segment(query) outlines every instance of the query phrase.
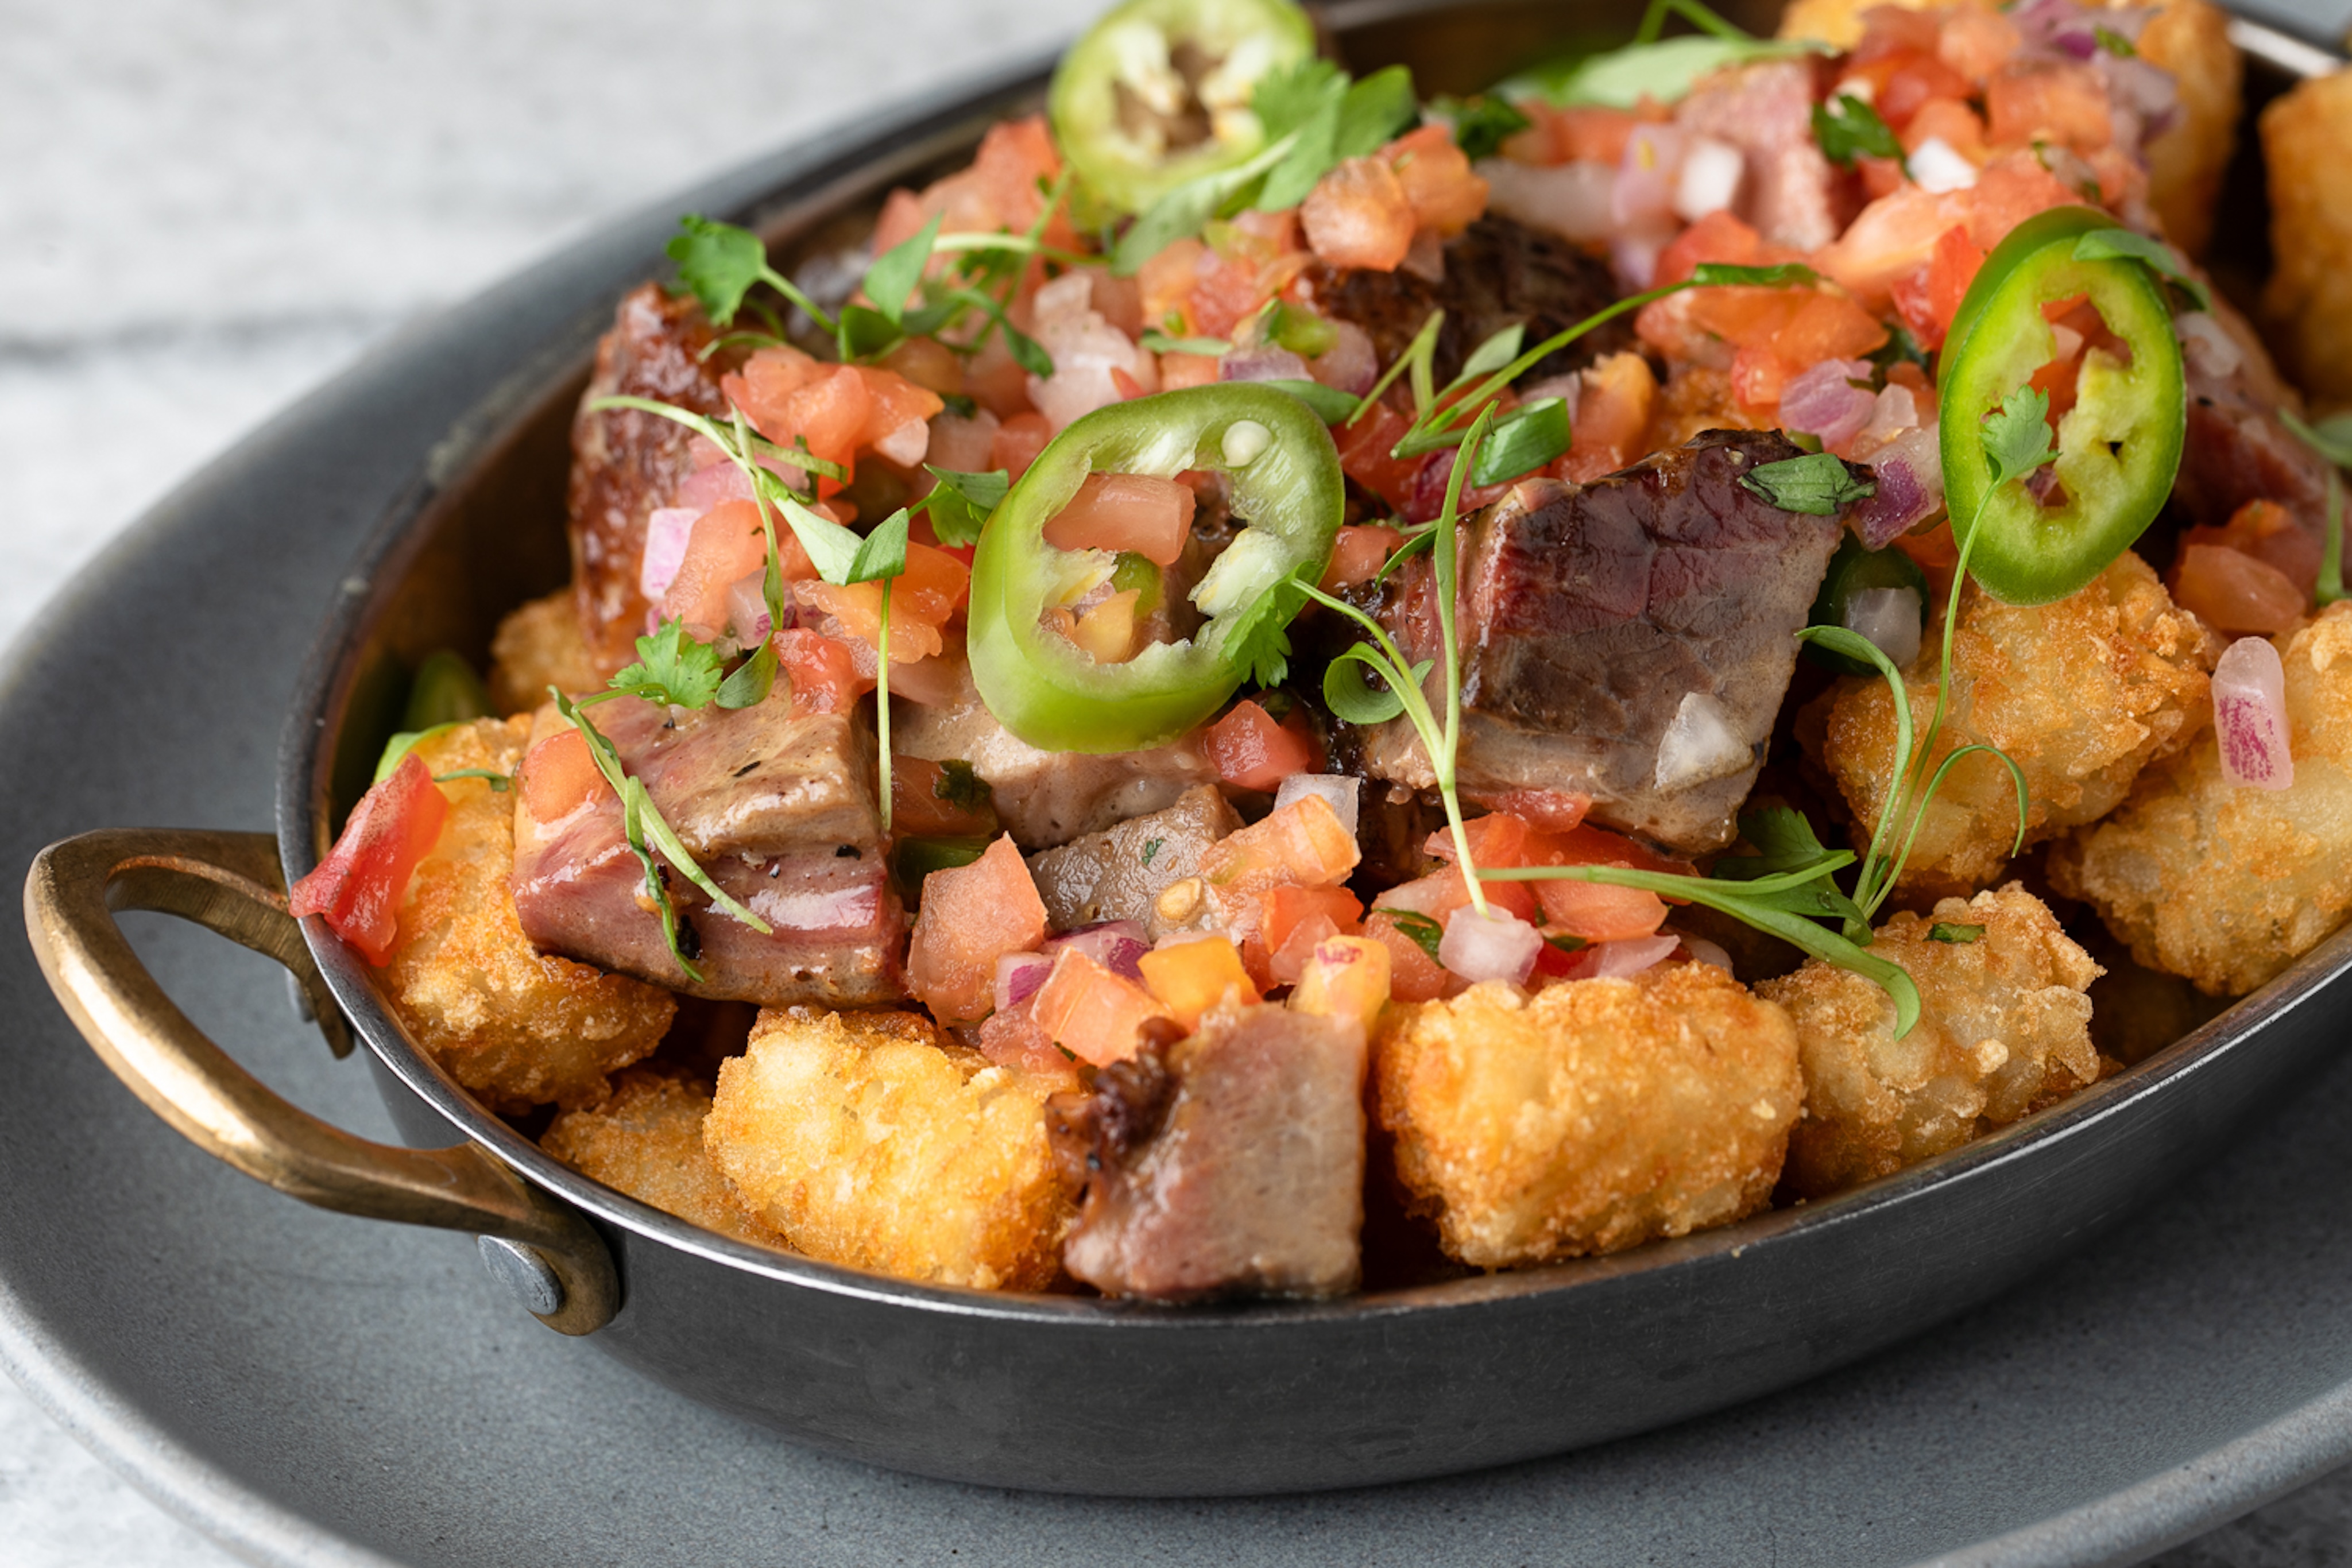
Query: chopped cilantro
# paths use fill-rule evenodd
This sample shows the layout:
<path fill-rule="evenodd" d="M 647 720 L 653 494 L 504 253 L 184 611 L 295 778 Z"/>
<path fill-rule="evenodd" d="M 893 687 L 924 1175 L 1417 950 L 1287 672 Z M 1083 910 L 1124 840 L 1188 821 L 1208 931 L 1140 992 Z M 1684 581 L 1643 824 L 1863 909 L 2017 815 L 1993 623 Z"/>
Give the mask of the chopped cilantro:
<path fill-rule="evenodd" d="M 1739 477 L 1738 484 L 1782 510 L 1818 516 L 1832 516 L 1874 493 L 1874 483 L 1856 479 L 1844 461 L 1829 453 L 1813 453 L 1763 465 Z"/>
<path fill-rule="evenodd" d="M 688 636 L 681 621 L 672 618 L 664 620 L 656 631 L 635 639 L 638 662 L 621 670 L 607 682 L 611 690 L 651 702 L 698 709 L 710 704 L 721 683 L 721 662 L 715 649 Z"/>
<path fill-rule="evenodd" d="M 1812 130 L 1824 155 L 1832 162 L 1851 169 L 1861 155 L 1900 161 L 1905 152 L 1898 138 L 1869 103 L 1852 93 L 1840 94 L 1832 105 L 1815 105 L 1811 110 Z"/>
<path fill-rule="evenodd" d="M 1379 908 L 1372 913 L 1389 917 L 1399 932 L 1418 946 L 1433 963 L 1441 962 L 1439 952 L 1444 932 L 1438 922 L 1424 914 L 1395 908 Z"/>
<path fill-rule="evenodd" d="M 1958 945 L 1973 944 L 1983 936 L 1986 929 L 1985 925 L 1949 922 L 1936 922 L 1931 925 L 1927 933 L 1927 939 L 1940 943 Z"/>
<path fill-rule="evenodd" d="M 1431 112 L 1451 122 L 1454 140 L 1465 156 L 1474 161 L 1494 157 L 1507 140 L 1531 127 L 1531 120 L 1508 100 L 1494 95 L 1481 95 L 1464 101 L 1442 95 L 1431 101 Z"/>
<path fill-rule="evenodd" d="M 1146 841 L 1142 850 L 1140 862 L 1143 867 L 1150 867 L 1165 841 L 1161 838 L 1154 837 Z"/>

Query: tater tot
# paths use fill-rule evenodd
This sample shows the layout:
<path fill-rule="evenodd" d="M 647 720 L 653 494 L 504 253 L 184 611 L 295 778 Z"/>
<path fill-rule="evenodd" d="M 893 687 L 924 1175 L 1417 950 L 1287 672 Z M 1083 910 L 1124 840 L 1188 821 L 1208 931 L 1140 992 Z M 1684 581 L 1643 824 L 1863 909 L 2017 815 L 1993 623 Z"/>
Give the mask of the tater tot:
<path fill-rule="evenodd" d="M 604 685 L 605 674 L 596 667 L 582 636 L 573 593 L 567 588 L 521 606 L 502 619 L 492 640 L 492 663 L 487 684 L 493 702 L 502 714 L 530 713 L 547 701 L 547 689 L 551 685 L 569 695 L 593 690 Z"/>
<path fill-rule="evenodd" d="M 1636 977 L 1556 983 L 1528 998 L 1502 982 L 1482 983 L 1452 1000 L 1391 1007 L 1376 1036 L 1373 1075 L 1379 1120 L 1393 1139 L 1397 1174 L 1419 1209 L 1434 1215 L 1444 1249 L 1458 1260 L 1490 1270 L 1609 1251 L 1729 1223 L 1767 1204 L 1802 1098 L 1795 1035 L 1787 1016 L 1709 964 L 1669 964 Z"/>
<path fill-rule="evenodd" d="M 2138 37 L 2139 56 L 2173 75 L 2179 96 L 2179 117 L 2144 149 L 2149 170 L 2148 201 L 2162 220 L 2168 236 L 2192 256 L 2201 256 L 2211 236 L 2215 204 L 2236 144 L 2236 129 L 2242 109 L 2243 58 L 2228 36 L 2228 14 L 2207 0 L 2168 0 Z M 2119 6 L 2130 0 L 2110 0 Z"/>
<path fill-rule="evenodd" d="M 409 883 L 399 913 L 398 936 L 383 975 L 388 998 L 417 1042 L 462 1084 L 496 1111 L 517 1112 L 551 1102 L 568 1109 L 594 1104 L 608 1092 L 608 1074 L 645 1057 L 658 1044 L 675 1012 L 675 999 L 661 988 L 535 950 L 522 933 L 509 885 L 513 857 L 513 796 L 493 790 L 488 780 L 466 778 L 441 784 L 450 807 L 443 832 Z M 482 719 L 419 741 L 415 751 L 436 775 L 471 768 L 510 774 L 523 749 L 530 721 Z"/>
<path fill-rule="evenodd" d="M 988 1289 L 1041 1289 L 1055 1281 L 1061 1239 L 1075 1211 L 1048 1145 L 1044 1101 L 1064 1082 L 987 1063 L 973 1051 L 941 1046 L 929 1021 L 908 1012 L 836 1013 L 799 1007 L 762 1009 L 744 1055 L 723 1063 L 703 1138 L 719 1169 L 794 1249 L 814 1258 L 914 1280 Z"/>
<path fill-rule="evenodd" d="M 2287 370 L 2306 394 L 2322 406 L 2352 402 L 2352 70 L 2343 69 L 2301 83 L 2265 108 L 2259 122 L 2267 167 L 2275 266 L 2263 302 L 2272 336 Z"/>
<path fill-rule="evenodd" d="M 2099 1077 L 2101 1063 L 2088 1033 L 2092 1007 L 2084 993 L 2101 969 L 2060 927 L 2048 907 L 2017 883 L 1966 900 L 1946 899 L 1926 918 L 1900 913 L 1881 928 L 1868 952 L 1906 970 L 1921 992 L 1922 1014 L 1909 1034 L 1897 1040 L 1895 1002 L 1874 981 L 1811 958 L 1793 975 L 1759 983 L 1757 992 L 1787 1009 L 1801 1042 L 1806 1113 L 1790 1137 L 1784 1185 L 1798 1197 L 1817 1198 L 1904 1168 L 2064 1098 Z M 1930 934 L 1945 925 L 1979 929 L 1973 940 L 1938 941 Z"/>
<path fill-rule="evenodd" d="M 2030 790 L 2026 841 L 2037 842 L 2103 816 L 2121 801 L 2145 763 L 2182 745 L 2207 711 L 2208 637 L 2200 622 L 2175 607 L 2156 574 L 2136 554 L 2125 552 L 2083 591 L 2052 604 L 2024 608 L 2004 605 L 1971 586 L 1963 595 L 1953 657 L 1954 698 L 1934 751 L 1937 760 L 1972 742 L 1997 746 L 2019 765 Z M 1902 886 L 1927 894 L 1969 893 L 1991 882 L 2007 863 L 2017 830 L 2017 795 L 2012 776 L 1998 758 L 1979 752 L 1956 763 L 1925 812 Z M 1835 689 L 1826 724 L 1800 726 L 1854 814 L 1856 848 L 1864 845 L 1885 805 L 1895 770 L 1897 732 L 1892 691 L 1883 679 L 1847 677 Z M 1939 638 L 1931 632 L 1906 678 L 1916 735 L 1925 735 L 1935 713 Z"/>
<path fill-rule="evenodd" d="M 2232 785 L 2221 776 L 2218 741 L 2209 726 L 2182 754 L 2151 767 L 2114 816 L 2052 850 L 2049 871 L 2059 892 L 2091 902 L 2142 965 L 2187 977 L 2210 995 L 2242 995 L 2265 983 L 2335 930 L 2352 908 L 2352 601 L 2333 604 L 2305 628 L 2273 640 L 2283 654 L 2294 773 L 2291 788 L 2276 791 Z"/>
<path fill-rule="evenodd" d="M 782 1248 L 784 1240 L 761 1221 L 721 1174 L 703 1145 L 702 1125 L 713 1101 L 699 1084 L 680 1077 L 634 1067 L 617 1076 L 611 1098 L 595 1109 L 558 1114 L 540 1140 L 542 1148 L 593 1179 L 693 1224 L 752 1243 Z"/>

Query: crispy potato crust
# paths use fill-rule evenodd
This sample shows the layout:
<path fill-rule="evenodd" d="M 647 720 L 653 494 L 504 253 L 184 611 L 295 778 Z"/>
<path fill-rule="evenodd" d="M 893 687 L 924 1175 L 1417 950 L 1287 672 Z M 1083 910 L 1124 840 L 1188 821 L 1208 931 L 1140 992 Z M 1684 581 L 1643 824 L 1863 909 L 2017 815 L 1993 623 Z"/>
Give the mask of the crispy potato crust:
<path fill-rule="evenodd" d="M 573 592 L 568 588 L 522 605 L 502 620 L 492 640 L 492 664 L 488 683 L 492 700 L 503 715 L 527 714 L 547 701 L 547 687 L 551 685 L 570 695 L 602 687 L 606 677 L 594 665 L 583 638 Z"/>
<path fill-rule="evenodd" d="M 1785 1185 L 1798 1197 L 1820 1197 L 1903 1168 L 2063 1099 L 2099 1077 L 2102 1064 L 2088 1034 L 2092 1006 L 2084 993 L 2102 970 L 2063 930 L 2045 904 L 2014 883 L 1969 900 L 1946 899 L 1927 919 L 1905 912 L 1883 925 L 1869 951 L 1905 968 L 1922 993 L 1922 1016 L 1909 1035 L 1897 1040 L 1894 1003 L 1877 984 L 1813 959 L 1790 977 L 1759 983 L 1758 993 L 1788 1009 L 1801 1045 L 1806 1114 L 1790 1137 Z M 1928 936 L 1937 922 L 1983 927 L 1973 942 L 1939 942 Z"/>
<path fill-rule="evenodd" d="M 2019 764 L 2030 791 L 2027 842 L 2040 841 L 2105 815 L 2122 800 L 2145 763 L 2180 747 L 2208 714 L 2208 634 L 2196 617 L 2175 607 L 2156 574 L 2136 554 L 2126 552 L 2080 594 L 2029 609 L 2004 605 L 1971 587 L 1963 595 L 1953 661 L 1954 700 L 1937 746 L 1937 759 L 1973 742 L 1999 747 Z M 2008 860 L 2017 818 L 2015 784 L 2000 760 L 1979 752 L 1956 764 L 1924 815 L 1902 886 L 1928 894 L 1971 893 L 1998 877 Z M 1854 814 L 1856 849 L 1866 844 L 1894 776 L 1897 731 L 1893 694 L 1885 680 L 1847 677 L 1836 687 L 1825 726 L 1800 725 L 1801 737 L 1821 737 L 1819 757 Z M 1935 712 L 1939 641 L 1931 632 L 1906 679 L 1916 734 L 1925 734 Z"/>
<path fill-rule="evenodd" d="M 2275 268 L 2263 301 L 2273 336 L 2294 379 L 2317 403 L 2340 404 L 2352 400 L 2352 71 L 2341 70 L 2299 84 L 2265 109 L 2259 122 L 2268 171 Z"/>
<path fill-rule="evenodd" d="M 1491 1270 L 1620 1249 L 1738 1220 L 1768 1203 L 1802 1097 L 1795 1034 L 1785 1014 L 1708 964 L 1672 964 L 1628 979 L 1593 979 L 1553 985 L 1526 999 L 1500 982 L 1479 985 L 1450 1001 L 1391 1007 L 1378 1026 L 1373 1074 L 1379 1121 L 1393 1137 L 1397 1172 L 1420 1209 L 1434 1213 L 1444 1250 L 1459 1260 Z"/>
<path fill-rule="evenodd" d="M 837 1013 L 800 1007 L 762 1009 L 744 1056 L 725 1062 L 703 1138 L 718 1167 L 793 1249 L 811 1257 L 914 1280 L 981 1288 L 1041 1290 L 1057 1278 L 1060 1241 L 1074 1212 L 1047 1144 L 1044 1102 L 1061 1083 L 985 1062 L 973 1052 L 942 1048 L 929 1022 L 908 1012 Z"/>
<path fill-rule="evenodd" d="M 594 1104 L 608 1093 L 608 1074 L 644 1057 L 659 1042 L 675 1012 L 675 1000 L 661 988 L 534 950 L 521 931 L 509 884 L 513 857 L 513 796 L 493 791 L 486 779 L 461 779 L 442 784 L 450 810 L 441 836 L 411 879 L 399 911 L 399 936 L 384 973 L 386 993 L 415 1038 L 454 1078 L 496 1111 L 519 1112 L 551 1101 L 571 1110 Z M 509 773 L 523 751 L 529 719 L 480 720 L 420 742 L 415 751 L 436 775 L 468 768 Z"/>
<path fill-rule="evenodd" d="M 667 1073 L 634 1067 L 617 1075 L 611 1098 L 595 1110 L 567 1112 L 555 1118 L 539 1142 L 543 1149 L 592 1178 L 693 1224 L 746 1241 L 782 1248 L 784 1240 L 760 1218 L 721 1175 L 703 1145 L 702 1126 L 713 1101 L 699 1083 Z"/>
<path fill-rule="evenodd" d="M 2298 632 L 2273 640 L 2283 656 L 2294 772 L 2291 788 L 2276 791 L 2231 786 L 2221 775 L 2218 743 L 2210 727 L 2184 752 L 2150 768 L 2116 815 L 2053 850 L 2049 870 L 2059 892 L 2091 902 L 2142 965 L 2188 977 L 2209 995 L 2243 995 L 2267 981 L 2335 930 L 2352 908 L 2352 601 L 2338 602 Z"/>

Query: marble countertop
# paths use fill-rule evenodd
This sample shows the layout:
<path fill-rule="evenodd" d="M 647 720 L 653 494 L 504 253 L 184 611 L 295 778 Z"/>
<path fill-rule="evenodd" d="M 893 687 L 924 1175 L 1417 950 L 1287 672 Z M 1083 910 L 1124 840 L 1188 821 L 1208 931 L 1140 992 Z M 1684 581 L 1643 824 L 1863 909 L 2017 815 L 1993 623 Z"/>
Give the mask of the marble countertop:
<path fill-rule="evenodd" d="M 472 292 L 592 226 L 711 169 L 899 97 L 1048 48 L 1092 16 L 1097 0 L 863 0 L 854 7 L 789 0 L 675 0 L 660 8 L 596 0 L 414 0 L 372 6 L 259 6 L 231 0 L 121 0 L 101 8 L 0 0 L 0 532 L 13 569 L 0 575 L 0 637 L 13 638 L 63 581 L 140 512 L 242 434 L 410 319 Z M 232 1559 L 155 1507 L 75 1444 L 11 1384 L 0 1378 L 0 1556 L 16 1568 L 211 1568 Z M 2265 1568 L 2352 1562 L 2352 1473 L 2334 1477 L 2158 1560 L 2168 1568 Z M 2273 6 L 2316 34 L 2340 35 L 2352 0 Z"/>

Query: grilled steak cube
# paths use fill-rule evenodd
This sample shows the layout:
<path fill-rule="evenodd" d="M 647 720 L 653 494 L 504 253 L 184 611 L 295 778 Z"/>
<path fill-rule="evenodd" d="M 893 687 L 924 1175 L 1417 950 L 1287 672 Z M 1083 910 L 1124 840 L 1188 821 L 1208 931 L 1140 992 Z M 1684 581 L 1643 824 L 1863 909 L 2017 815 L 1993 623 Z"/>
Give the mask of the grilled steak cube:
<path fill-rule="evenodd" d="M 1171 1045 L 1154 1044 L 1100 1072 L 1094 1093 L 1057 1096 L 1051 1107 L 1065 1168 L 1087 1175 L 1085 1207 L 1063 1249 L 1066 1269 L 1108 1294 L 1171 1301 L 1244 1293 L 1320 1296 L 1349 1291 L 1359 1277 L 1366 1128 L 1361 1097 L 1366 1059 L 1365 1035 L 1357 1022 L 1256 1005 L 1210 1017 L 1200 1034 Z"/>
<path fill-rule="evenodd" d="M 1800 455 L 1780 434 L 1715 431 L 1588 486 L 1527 481 L 1464 526 L 1457 631 L 1465 654 L 1460 788 L 1474 799 L 1532 789 L 1589 794 L 1595 821 L 1689 854 L 1722 848 L 1733 840 L 1736 812 L 1753 785 L 1794 665 L 1797 641 L 1842 530 L 1839 518 L 1784 511 L 1738 481 L 1760 465 Z M 1394 576 L 1378 611 L 1410 659 L 1435 658 L 1439 642 L 1426 561 Z M 1368 775 L 1423 789 L 1434 784 L 1426 757 L 1405 719 L 1351 736 L 1355 759 Z"/>
<path fill-rule="evenodd" d="M 1171 883 L 1197 874 L 1203 851 L 1243 825 L 1217 787 L 1203 784 L 1189 790 L 1173 805 L 1030 857 L 1028 865 L 1054 929 L 1065 931 L 1115 919 L 1143 923 L 1156 937 L 1167 927 L 1157 908 L 1158 895 Z"/>

